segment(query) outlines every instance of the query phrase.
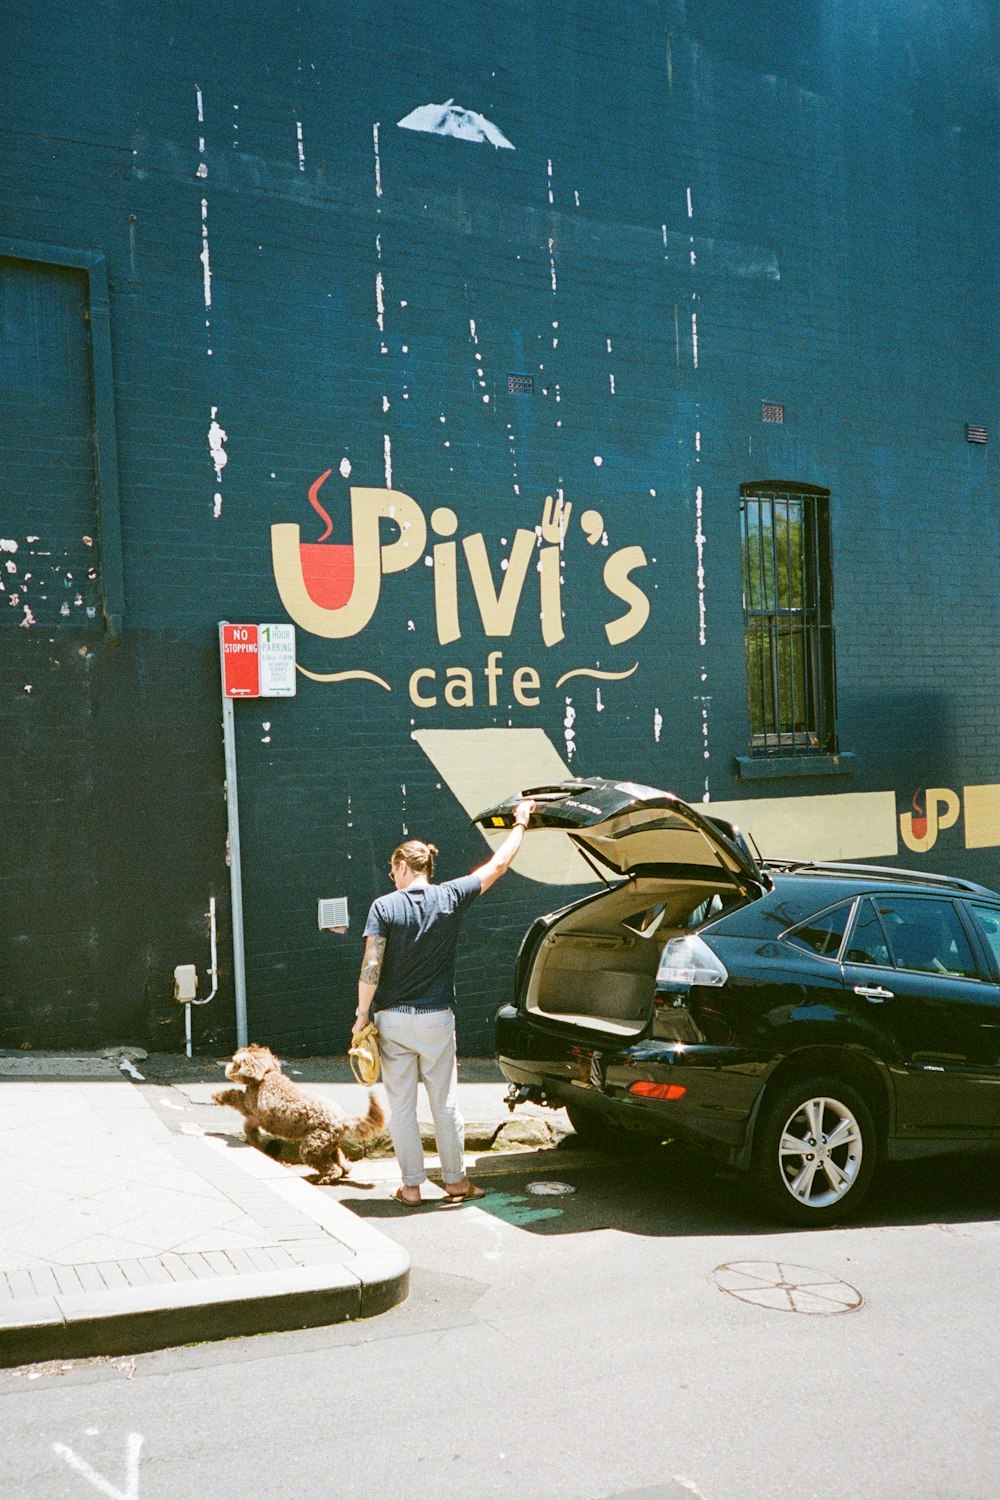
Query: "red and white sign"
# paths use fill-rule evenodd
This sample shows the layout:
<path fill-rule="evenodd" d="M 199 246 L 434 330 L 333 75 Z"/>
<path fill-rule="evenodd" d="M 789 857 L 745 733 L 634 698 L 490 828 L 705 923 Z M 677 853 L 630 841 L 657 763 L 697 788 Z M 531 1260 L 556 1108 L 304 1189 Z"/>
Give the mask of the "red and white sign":
<path fill-rule="evenodd" d="M 220 649 L 222 666 L 223 696 L 229 698 L 285 697 L 296 694 L 295 655 L 295 626 L 288 624 L 238 624 L 222 623 L 220 627 Z"/>
<path fill-rule="evenodd" d="M 220 629 L 220 646 L 222 666 L 223 696 L 231 698 L 254 698 L 260 696 L 259 633 L 257 624 L 221 624 Z"/>

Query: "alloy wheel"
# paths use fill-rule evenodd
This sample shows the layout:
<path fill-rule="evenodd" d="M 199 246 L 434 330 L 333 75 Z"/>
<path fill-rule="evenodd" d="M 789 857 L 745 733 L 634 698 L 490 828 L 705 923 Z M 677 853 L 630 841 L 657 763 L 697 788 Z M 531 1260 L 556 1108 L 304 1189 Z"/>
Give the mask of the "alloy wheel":
<path fill-rule="evenodd" d="M 778 1141 L 778 1155 L 781 1180 L 795 1201 L 813 1209 L 827 1208 L 843 1199 L 853 1187 L 860 1173 L 864 1156 L 863 1131 L 852 1110 L 840 1099 L 819 1095 L 801 1101 L 786 1120 Z"/>

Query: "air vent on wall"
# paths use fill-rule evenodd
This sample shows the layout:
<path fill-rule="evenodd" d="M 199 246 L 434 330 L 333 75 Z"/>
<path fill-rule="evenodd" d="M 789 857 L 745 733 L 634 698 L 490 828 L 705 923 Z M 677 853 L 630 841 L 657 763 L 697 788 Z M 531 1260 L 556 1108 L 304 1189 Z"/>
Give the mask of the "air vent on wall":
<path fill-rule="evenodd" d="M 783 423 L 784 415 L 784 410 L 783 405 L 775 403 L 764 402 L 762 405 L 762 421 L 772 423 Z"/>
<path fill-rule="evenodd" d="M 981 426 L 966 424 L 965 429 L 966 440 L 970 443 L 974 443 L 985 444 L 988 439 L 988 432 L 986 426 Z"/>
<path fill-rule="evenodd" d="M 318 925 L 321 930 L 331 930 L 342 931 L 347 929 L 349 925 L 348 899 L 344 896 L 335 898 L 318 898 Z"/>
<path fill-rule="evenodd" d="M 533 395 L 533 376 L 524 374 L 508 374 L 508 393 L 512 395 Z"/>

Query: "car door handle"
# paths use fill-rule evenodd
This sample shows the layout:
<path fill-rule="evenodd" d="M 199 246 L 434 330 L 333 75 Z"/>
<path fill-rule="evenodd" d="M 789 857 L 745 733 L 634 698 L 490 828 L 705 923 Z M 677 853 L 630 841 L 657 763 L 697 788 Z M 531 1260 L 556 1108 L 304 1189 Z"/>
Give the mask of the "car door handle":
<path fill-rule="evenodd" d="M 865 998 L 875 1004 L 880 1004 L 894 997 L 894 993 L 878 986 L 854 986 L 854 993 Z"/>

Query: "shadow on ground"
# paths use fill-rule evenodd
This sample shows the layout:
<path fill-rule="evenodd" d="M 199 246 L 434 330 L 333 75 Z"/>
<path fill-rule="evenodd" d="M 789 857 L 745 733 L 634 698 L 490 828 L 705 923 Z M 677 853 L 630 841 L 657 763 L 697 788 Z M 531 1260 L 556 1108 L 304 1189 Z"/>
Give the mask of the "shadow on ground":
<path fill-rule="evenodd" d="M 630 1158 L 613 1158 L 580 1150 L 571 1136 L 557 1148 L 479 1159 L 471 1173 L 489 1192 L 474 1208 L 537 1235 L 562 1235 L 609 1229 L 645 1236 L 666 1237 L 731 1234 L 773 1234 L 783 1228 L 756 1207 L 750 1186 L 739 1173 L 718 1165 L 691 1149 L 669 1142 Z M 852 1225 L 873 1227 L 987 1222 L 1000 1218 L 1000 1177 L 995 1156 L 958 1158 L 885 1166 Z M 471 1205 L 454 1205 L 434 1200 L 413 1211 L 390 1200 L 356 1197 L 350 1180 L 337 1192 L 344 1204 L 363 1217 L 391 1221 L 407 1217 L 467 1211 Z"/>

